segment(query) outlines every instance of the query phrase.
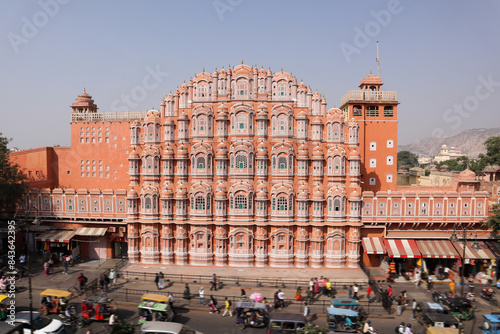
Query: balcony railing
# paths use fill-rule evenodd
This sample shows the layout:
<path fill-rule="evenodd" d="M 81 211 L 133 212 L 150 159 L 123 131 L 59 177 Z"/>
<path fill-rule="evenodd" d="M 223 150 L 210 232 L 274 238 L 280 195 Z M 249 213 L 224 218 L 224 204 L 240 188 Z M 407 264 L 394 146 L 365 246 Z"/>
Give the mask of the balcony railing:
<path fill-rule="evenodd" d="M 350 90 L 342 97 L 341 101 L 341 105 L 343 105 L 349 101 L 353 100 L 356 101 L 397 101 L 397 91 L 372 91 L 354 90 Z"/>
<path fill-rule="evenodd" d="M 138 112 L 113 112 L 91 113 L 72 113 L 72 123 L 87 122 L 118 122 L 140 120 L 144 119 L 147 113 L 146 111 L 140 111 Z"/>

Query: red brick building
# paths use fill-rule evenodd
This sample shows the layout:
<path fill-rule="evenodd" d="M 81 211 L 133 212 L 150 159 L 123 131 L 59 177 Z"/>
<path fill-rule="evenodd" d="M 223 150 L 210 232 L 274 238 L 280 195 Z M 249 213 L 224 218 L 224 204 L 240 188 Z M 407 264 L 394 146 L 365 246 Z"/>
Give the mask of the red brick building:
<path fill-rule="evenodd" d="M 362 259 L 367 265 L 378 265 L 378 258 L 361 245 L 363 237 L 387 237 L 400 231 L 409 238 L 416 237 L 412 231 L 451 230 L 458 224 L 475 228 L 487 215 L 487 193 L 479 191 L 474 177 L 466 172 L 457 185 L 449 188 L 417 189 L 397 187 L 397 92 L 382 90 L 382 79 L 371 74 L 362 80 L 360 90 L 350 91 L 342 98 L 341 108 L 327 110 L 325 98 L 285 71 L 275 73 L 242 64 L 231 69 L 198 74 L 162 100 L 160 111 L 114 113 L 98 112 L 96 104 L 86 92 L 80 95 L 72 106 L 71 123 L 71 147 L 49 147 L 12 153 L 11 157 L 32 176 L 32 187 L 20 211 L 26 216 L 40 218 L 52 230 L 35 236 L 46 247 L 77 248 L 82 257 L 101 258 L 122 256 L 126 252 L 131 262 L 230 266 L 317 267 L 357 267 Z"/>

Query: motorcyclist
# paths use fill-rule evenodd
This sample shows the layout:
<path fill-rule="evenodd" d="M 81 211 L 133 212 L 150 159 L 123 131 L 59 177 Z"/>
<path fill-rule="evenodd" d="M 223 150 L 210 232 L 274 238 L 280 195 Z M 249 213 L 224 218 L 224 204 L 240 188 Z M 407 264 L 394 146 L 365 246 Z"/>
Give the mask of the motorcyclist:
<path fill-rule="evenodd" d="M 65 316 L 68 321 L 71 321 L 75 319 L 76 317 L 76 312 L 74 307 L 72 306 L 67 308 L 66 307 Z"/>
<path fill-rule="evenodd" d="M 405 332 L 405 323 L 403 322 L 401 322 L 401 324 L 395 328 L 395 333 L 402 334 L 406 333 Z"/>
<path fill-rule="evenodd" d="M 406 326 L 404 333 L 405 334 L 413 334 L 411 327 L 411 324 L 408 323 Z"/>
<path fill-rule="evenodd" d="M 371 321 L 369 320 L 367 321 L 366 321 L 364 325 L 362 330 L 363 334 L 371 334 L 376 333 L 375 329 L 371 326 Z"/>

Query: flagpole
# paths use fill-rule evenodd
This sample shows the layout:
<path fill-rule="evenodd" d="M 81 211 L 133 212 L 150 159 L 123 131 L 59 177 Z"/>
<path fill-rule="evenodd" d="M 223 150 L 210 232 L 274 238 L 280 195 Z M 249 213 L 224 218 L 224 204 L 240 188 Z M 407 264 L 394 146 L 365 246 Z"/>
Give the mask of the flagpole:
<path fill-rule="evenodd" d="M 379 65 L 379 42 L 377 39 L 377 59 L 376 57 L 377 65 L 377 76 L 381 77 L 380 76 Z"/>

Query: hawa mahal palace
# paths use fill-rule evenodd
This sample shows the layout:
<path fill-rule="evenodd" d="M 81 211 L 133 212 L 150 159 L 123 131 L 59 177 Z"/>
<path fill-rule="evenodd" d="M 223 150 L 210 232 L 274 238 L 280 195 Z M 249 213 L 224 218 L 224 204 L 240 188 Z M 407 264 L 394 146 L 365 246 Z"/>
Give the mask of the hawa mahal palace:
<path fill-rule="evenodd" d="M 381 78 L 371 74 L 362 79 L 358 90 L 350 90 L 341 99 L 340 108 L 327 109 L 326 99 L 288 73 L 267 71 L 242 64 L 232 68 L 199 73 L 162 100 L 160 109 L 143 112 L 99 112 L 91 96 L 84 91 L 71 106 L 71 147 L 46 147 L 10 153 L 12 158 L 30 177 L 30 189 L 20 207 L 21 215 L 40 219 L 47 229 L 31 232 L 28 241 L 46 245 L 37 247 L 76 249 L 83 258 L 105 258 L 127 256 L 131 262 L 189 265 L 299 267 L 357 267 L 362 263 L 372 265 L 380 263 L 378 253 L 410 258 L 426 245 L 438 251 L 440 243 L 449 248 L 449 237 L 455 226 L 480 229 L 480 222 L 488 216 L 488 193 L 479 190 L 475 174 L 469 171 L 461 172 L 450 187 L 397 187 L 397 129 L 398 103 L 396 91 L 383 91 Z"/>

